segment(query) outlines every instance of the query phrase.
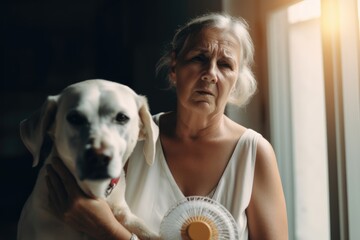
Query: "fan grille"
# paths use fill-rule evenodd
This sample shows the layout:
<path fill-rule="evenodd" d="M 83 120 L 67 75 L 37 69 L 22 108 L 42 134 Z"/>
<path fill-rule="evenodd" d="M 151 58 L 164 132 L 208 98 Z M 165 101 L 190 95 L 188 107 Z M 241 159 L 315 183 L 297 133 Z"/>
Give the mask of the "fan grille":
<path fill-rule="evenodd" d="M 211 235 L 210 240 L 235 239 L 239 239 L 238 227 L 234 219 L 225 207 L 216 201 L 207 197 L 191 196 L 180 201 L 167 212 L 162 221 L 160 227 L 160 234 L 165 239 L 173 240 L 190 239 L 187 234 L 187 230 L 191 223 L 200 221 L 208 225 L 211 230 Z"/>

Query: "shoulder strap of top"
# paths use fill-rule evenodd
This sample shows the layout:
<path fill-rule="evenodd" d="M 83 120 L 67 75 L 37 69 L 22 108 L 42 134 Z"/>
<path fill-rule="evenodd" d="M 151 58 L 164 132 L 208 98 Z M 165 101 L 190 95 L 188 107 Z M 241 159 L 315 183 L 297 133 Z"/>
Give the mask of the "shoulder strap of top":
<path fill-rule="evenodd" d="M 160 117 L 160 116 L 164 114 L 164 112 L 159 112 L 161 113 L 158 113 L 152 116 L 154 122 L 158 125 L 159 125 Z"/>

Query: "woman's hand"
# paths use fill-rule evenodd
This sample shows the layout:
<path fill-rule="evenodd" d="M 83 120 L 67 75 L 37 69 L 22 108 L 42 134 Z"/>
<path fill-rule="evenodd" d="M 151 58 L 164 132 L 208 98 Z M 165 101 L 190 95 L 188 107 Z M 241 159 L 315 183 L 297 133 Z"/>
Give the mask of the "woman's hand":
<path fill-rule="evenodd" d="M 57 216 L 70 226 L 77 230 L 97 239 L 130 239 L 131 234 L 116 220 L 109 206 L 105 200 L 98 198 L 91 198 L 85 195 L 78 185 L 75 179 L 60 159 L 53 159 L 53 165 L 47 165 L 47 171 L 48 175 L 46 176 L 49 193 L 49 199 L 51 207 Z"/>

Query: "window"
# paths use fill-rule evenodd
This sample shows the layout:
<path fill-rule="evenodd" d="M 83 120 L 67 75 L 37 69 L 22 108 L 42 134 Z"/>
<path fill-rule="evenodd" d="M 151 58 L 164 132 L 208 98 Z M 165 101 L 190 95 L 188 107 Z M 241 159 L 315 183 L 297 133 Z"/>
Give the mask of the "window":
<path fill-rule="evenodd" d="M 360 229 L 357 225 L 360 221 L 360 190 L 358 186 L 360 179 L 358 172 L 360 168 L 360 102 L 359 57 L 360 53 L 359 16 L 359 0 L 308 0 L 278 9 L 272 9 L 267 20 L 268 53 L 271 139 L 278 158 L 288 209 L 290 239 L 360 239 Z"/>
<path fill-rule="evenodd" d="M 280 168 L 283 177 L 284 189 L 288 206 L 292 208 L 289 214 L 289 221 L 294 239 L 329 239 L 330 234 L 329 211 L 327 151 L 326 138 L 324 85 L 320 20 L 320 1 L 304 1 L 273 13 L 269 23 L 269 42 L 270 58 L 269 62 L 272 75 L 270 79 L 272 90 L 270 95 L 273 109 L 271 110 L 273 129 L 278 131 L 278 139 L 273 141 L 275 150 L 278 156 Z M 288 148 L 288 153 L 282 154 L 280 148 Z M 287 130 L 281 127 L 286 120 Z M 283 113 L 287 115 L 285 119 L 281 120 Z M 274 64 L 279 64 L 275 68 Z M 285 141 L 288 146 L 284 146 Z"/>

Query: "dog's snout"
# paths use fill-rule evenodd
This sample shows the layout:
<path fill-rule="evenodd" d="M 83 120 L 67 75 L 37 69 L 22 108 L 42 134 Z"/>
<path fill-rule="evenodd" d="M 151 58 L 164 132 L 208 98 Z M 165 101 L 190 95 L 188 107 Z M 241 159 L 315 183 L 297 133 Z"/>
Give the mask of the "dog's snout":
<path fill-rule="evenodd" d="M 88 149 L 85 153 L 85 160 L 88 164 L 92 165 L 103 166 L 107 166 L 109 163 L 111 159 L 111 157 L 107 155 L 102 151 L 101 151 L 98 149 L 90 148 L 92 149 Z"/>
<path fill-rule="evenodd" d="M 91 148 L 87 150 L 86 149 L 83 159 L 82 170 L 83 168 L 82 175 L 82 179 L 100 179 L 109 178 L 108 170 L 108 166 L 112 158 L 113 157 L 108 155 L 103 152 L 104 151 L 98 151 L 100 150 L 95 148 Z"/>

